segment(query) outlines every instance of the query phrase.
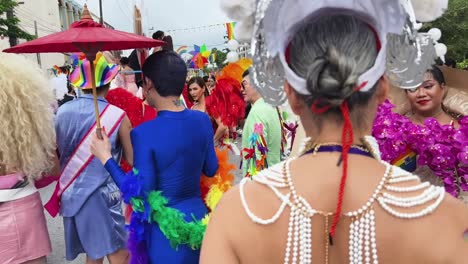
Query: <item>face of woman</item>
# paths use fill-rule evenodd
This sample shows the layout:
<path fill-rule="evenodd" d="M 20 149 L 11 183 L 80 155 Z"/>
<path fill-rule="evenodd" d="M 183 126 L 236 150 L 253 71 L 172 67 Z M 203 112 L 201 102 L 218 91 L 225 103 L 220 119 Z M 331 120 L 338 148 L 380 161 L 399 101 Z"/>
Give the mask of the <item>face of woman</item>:
<path fill-rule="evenodd" d="M 440 108 L 442 104 L 445 91 L 445 87 L 444 84 L 439 84 L 434 78 L 431 73 L 426 73 L 424 77 L 424 81 L 418 88 L 407 90 L 406 94 L 411 104 L 413 111 L 416 113 L 432 114 L 436 112 Z"/>
<path fill-rule="evenodd" d="M 214 87 L 215 83 L 214 79 L 210 78 L 209 77 L 207 84 L 208 87 Z"/>
<path fill-rule="evenodd" d="M 204 94 L 205 90 L 206 89 L 201 87 L 196 83 L 192 83 L 189 87 L 189 93 L 193 99 L 195 101 L 199 101 L 199 100 Z"/>

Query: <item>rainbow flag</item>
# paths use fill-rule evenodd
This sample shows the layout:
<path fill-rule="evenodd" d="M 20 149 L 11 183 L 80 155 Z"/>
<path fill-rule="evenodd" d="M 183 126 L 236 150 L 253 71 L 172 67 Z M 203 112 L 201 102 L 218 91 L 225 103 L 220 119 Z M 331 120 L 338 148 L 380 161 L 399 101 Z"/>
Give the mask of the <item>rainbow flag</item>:
<path fill-rule="evenodd" d="M 180 47 L 175 51 L 179 54 L 180 55 L 181 55 L 188 52 L 188 46 L 182 46 Z"/>
<path fill-rule="evenodd" d="M 412 150 L 408 148 L 407 150 L 394 160 L 391 163 L 391 164 L 399 167 L 409 172 L 412 172 L 416 170 L 417 165 L 417 161 L 416 154 Z"/>
<path fill-rule="evenodd" d="M 228 39 L 229 40 L 235 39 L 234 30 L 236 23 L 237 22 L 229 22 L 231 23 L 226 23 L 226 27 L 227 31 Z"/>
<path fill-rule="evenodd" d="M 210 61 L 213 63 L 217 62 L 216 61 L 216 53 L 212 53 L 210 56 Z"/>

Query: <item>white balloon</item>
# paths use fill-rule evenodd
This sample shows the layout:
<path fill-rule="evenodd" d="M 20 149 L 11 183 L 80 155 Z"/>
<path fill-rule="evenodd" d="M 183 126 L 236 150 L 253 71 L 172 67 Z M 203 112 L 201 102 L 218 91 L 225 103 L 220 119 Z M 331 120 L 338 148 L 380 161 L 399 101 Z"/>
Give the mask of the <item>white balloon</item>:
<path fill-rule="evenodd" d="M 437 43 L 434 47 L 436 51 L 437 56 L 439 57 L 443 57 L 447 52 L 447 46 L 445 44 L 441 43 Z"/>
<path fill-rule="evenodd" d="M 429 22 L 434 20 L 443 15 L 443 13 L 447 10 L 448 6 L 448 0 L 411 0 L 411 3 L 414 9 L 415 14 L 416 18 L 419 22 Z"/>
<path fill-rule="evenodd" d="M 234 63 L 238 61 L 239 59 L 239 54 L 237 52 L 233 51 L 232 51 L 227 54 L 227 61 L 231 63 Z"/>
<path fill-rule="evenodd" d="M 237 40 L 233 39 L 231 40 L 229 40 L 227 44 L 227 48 L 231 51 L 234 51 L 238 49 L 239 48 L 239 44 Z"/>
<path fill-rule="evenodd" d="M 428 32 L 428 33 L 434 41 L 439 41 L 442 35 L 442 33 L 440 29 L 436 28 L 431 28 Z"/>

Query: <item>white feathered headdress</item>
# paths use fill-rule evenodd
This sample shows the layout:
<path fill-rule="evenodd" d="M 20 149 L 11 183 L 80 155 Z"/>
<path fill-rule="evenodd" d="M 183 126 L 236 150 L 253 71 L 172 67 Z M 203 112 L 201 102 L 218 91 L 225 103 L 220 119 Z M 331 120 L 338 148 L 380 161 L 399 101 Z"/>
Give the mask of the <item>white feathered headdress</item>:
<path fill-rule="evenodd" d="M 416 17 L 416 19 L 420 22 L 429 22 L 434 20 L 438 18 L 443 15 L 448 6 L 448 0 L 411 0 L 412 6 L 413 6 Z"/>
<path fill-rule="evenodd" d="M 360 76 L 358 82 L 363 85 L 361 91 L 365 92 L 372 88 L 384 73 L 390 71 L 404 81 L 400 87 L 410 89 L 420 84 L 418 78 L 413 78 L 420 72 L 425 70 L 427 65 L 431 65 L 435 56 L 434 47 L 427 38 L 417 32 L 421 25 L 416 21 L 423 22 L 431 21 L 441 16 L 447 7 L 447 0 L 293 0 L 221 0 L 221 7 L 230 18 L 238 22 L 235 30 L 238 41 L 251 42 L 254 63 L 251 74 L 254 83 L 262 94 L 265 100 L 272 104 L 279 105 L 286 99 L 282 87 L 285 78 L 299 94 L 309 95 L 306 86 L 306 81 L 293 72 L 286 61 L 284 52 L 289 41 L 295 30 L 297 24 L 312 14 L 319 14 L 322 10 L 331 9 L 367 14 L 370 20 L 366 21 L 374 27 L 382 46 L 376 59 L 374 66 Z M 401 39 L 393 37 L 393 41 L 401 46 L 387 44 L 387 37 L 391 35 L 400 35 Z M 390 65 L 386 59 L 388 50 L 393 56 Z M 411 77 L 407 83 L 402 72 Z M 405 53 L 401 52 L 403 46 L 409 46 Z M 401 59 L 403 55 L 413 60 Z"/>

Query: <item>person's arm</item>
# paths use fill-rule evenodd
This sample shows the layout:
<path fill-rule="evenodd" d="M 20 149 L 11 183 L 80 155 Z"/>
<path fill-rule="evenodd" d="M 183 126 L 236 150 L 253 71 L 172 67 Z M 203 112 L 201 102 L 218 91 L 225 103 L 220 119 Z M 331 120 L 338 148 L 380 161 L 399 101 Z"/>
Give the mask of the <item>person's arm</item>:
<path fill-rule="evenodd" d="M 213 136 L 213 130 L 209 119 L 207 116 L 205 123 L 206 123 L 205 127 L 208 134 L 207 136 L 208 138 L 208 143 L 206 155 L 203 168 L 203 172 L 206 176 L 211 177 L 215 175 L 218 169 L 218 161 L 214 145 L 214 141 L 212 140 Z"/>
<path fill-rule="evenodd" d="M 134 154 L 134 168 L 138 170 L 138 173 L 142 179 L 143 189 L 147 191 L 154 190 L 156 181 L 154 170 L 154 165 L 152 151 L 147 141 L 146 143 L 144 135 L 140 134 L 135 130 L 130 133 Z M 126 175 L 117 163 L 112 157 L 111 152 L 111 145 L 108 137 L 106 133 L 102 133 L 104 138 L 101 140 L 97 138 L 96 134 L 93 135 L 93 141 L 91 147 L 92 153 L 99 159 L 106 169 L 111 175 L 117 185 L 121 188 L 125 182 L 126 178 Z"/>
<path fill-rule="evenodd" d="M 215 121 L 217 125 L 217 127 L 216 131 L 214 135 L 214 140 L 215 142 L 219 142 L 219 140 L 223 138 L 226 133 L 227 129 L 228 130 L 227 126 L 222 123 L 221 118 L 216 118 Z"/>
<path fill-rule="evenodd" d="M 138 171 L 138 175 L 141 177 L 143 190 L 147 192 L 157 189 L 156 166 L 155 167 L 154 153 L 149 142 L 153 134 L 145 134 L 143 130 L 134 129 L 131 133 L 131 139 L 133 147 L 134 156 L 134 168 Z"/>
<path fill-rule="evenodd" d="M 111 152 L 112 145 L 108 137 L 107 133 L 104 128 L 101 134 L 102 134 L 102 139 L 98 139 L 96 132 L 93 132 L 91 147 L 90 148 L 92 153 L 95 157 L 99 159 L 106 169 L 108 171 L 119 188 L 121 188 L 125 180 L 126 175 L 124 171 L 120 167 L 118 163 L 113 159 Z"/>
<path fill-rule="evenodd" d="M 118 132 L 118 136 L 123 148 L 123 156 L 127 162 L 130 166 L 133 166 L 133 149 L 130 137 L 130 133 L 132 129 L 132 126 L 130 121 L 128 117 L 126 116 L 125 116 L 120 127 Z"/>
<path fill-rule="evenodd" d="M 60 164 L 56 153 L 53 158 L 54 166 L 51 170 L 46 173 L 45 174 L 41 179 L 37 180 L 36 179 L 34 183 L 36 188 L 40 189 L 46 187 L 55 181 L 59 179 L 61 171 Z"/>

